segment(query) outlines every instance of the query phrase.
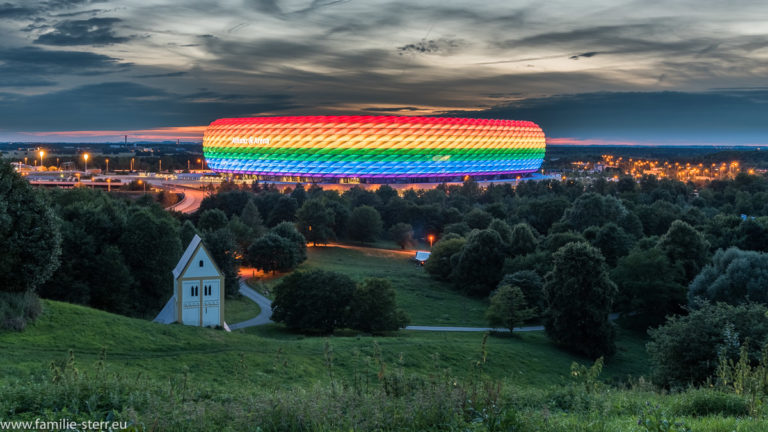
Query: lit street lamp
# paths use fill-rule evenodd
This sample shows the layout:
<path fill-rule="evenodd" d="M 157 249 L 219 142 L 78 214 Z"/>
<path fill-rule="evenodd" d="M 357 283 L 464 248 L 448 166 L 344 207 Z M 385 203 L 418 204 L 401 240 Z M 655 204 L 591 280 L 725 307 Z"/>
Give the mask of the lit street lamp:
<path fill-rule="evenodd" d="M 40 150 L 39 152 L 41 163 L 41 168 L 43 165 L 43 160 L 45 153 L 45 151 L 44 150 Z"/>
<path fill-rule="evenodd" d="M 108 167 L 109 161 L 109 159 L 107 158 L 105 159 L 106 165 L 106 171 L 104 172 L 108 173 L 109 171 Z"/>
<path fill-rule="evenodd" d="M 432 248 L 434 237 L 434 235 L 430 234 L 429 236 L 428 234 L 428 239 L 430 243 L 430 249 Z"/>
<path fill-rule="evenodd" d="M 87 153 L 84 153 L 83 156 L 85 163 L 85 173 L 87 173 L 87 164 L 89 156 Z"/>
<path fill-rule="evenodd" d="M 203 168 L 202 159 L 198 158 L 197 161 L 199 164 L 200 162 L 200 169 L 202 170 Z"/>

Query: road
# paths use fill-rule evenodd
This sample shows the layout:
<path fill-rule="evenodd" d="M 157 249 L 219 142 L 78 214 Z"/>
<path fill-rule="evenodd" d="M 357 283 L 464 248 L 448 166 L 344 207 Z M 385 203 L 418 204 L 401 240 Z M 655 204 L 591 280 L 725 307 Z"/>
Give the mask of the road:
<path fill-rule="evenodd" d="M 197 211 L 206 195 L 206 192 L 200 190 L 188 188 L 175 188 L 172 192 L 179 193 L 183 193 L 184 197 L 181 201 L 174 205 L 167 208 L 167 210 L 172 210 L 187 214 L 193 213 Z"/>
<path fill-rule="evenodd" d="M 241 278 L 239 292 L 244 296 L 257 303 L 261 310 L 258 316 L 245 321 L 229 325 L 231 330 L 262 325 L 272 323 L 271 318 L 272 309 L 271 308 L 271 301 L 267 298 L 251 288 L 246 284 L 245 280 Z"/>

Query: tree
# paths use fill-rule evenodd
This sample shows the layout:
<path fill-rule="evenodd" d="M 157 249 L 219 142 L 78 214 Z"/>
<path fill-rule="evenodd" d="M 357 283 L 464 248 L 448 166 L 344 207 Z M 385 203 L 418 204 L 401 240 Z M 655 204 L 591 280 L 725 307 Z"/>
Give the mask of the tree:
<path fill-rule="evenodd" d="M 307 240 L 296 228 L 295 224 L 288 222 L 283 222 L 272 228 L 271 232 L 280 236 L 289 241 L 293 247 L 294 257 L 292 267 L 294 267 L 307 259 Z"/>
<path fill-rule="evenodd" d="M 491 214 L 485 211 L 478 208 L 476 208 L 465 214 L 464 220 L 471 229 L 487 229 L 493 218 Z"/>
<path fill-rule="evenodd" d="M 616 286 L 608 277 L 604 259 L 598 250 L 587 243 L 568 243 L 553 255 L 553 270 L 546 275 L 544 290 L 549 306 L 545 314 L 545 328 L 548 335 L 553 341 L 571 350 L 593 358 L 612 355 L 615 351 L 615 330 L 609 318 L 610 308 L 616 293 Z"/>
<path fill-rule="evenodd" d="M 521 270 L 510 274 L 506 274 L 499 283 L 498 288 L 505 286 L 516 286 L 520 288 L 527 305 L 536 309 L 536 314 L 541 314 L 546 308 L 546 304 L 543 291 L 543 282 L 539 274 L 534 271 L 528 270 Z"/>
<path fill-rule="evenodd" d="M 279 198 L 269 213 L 268 222 L 268 226 L 274 226 L 281 222 L 286 221 L 294 222 L 298 206 L 298 201 L 290 196 L 284 195 L 279 197 Z"/>
<path fill-rule="evenodd" d="M 479 296 L 487 296 L 496 286 L 501 278 L 501 271 L 504 264 L 505 254 L 505 246 L 497 232 L 490 230 L 478 230 L 472 232 L 467 239 L 466 243 L 458 254 L 451 278 L 457 287 L 466 293 Z"/>
<path fill-rule="evenodd" d="M 236 297 L 239 291 L 239 272 L 240 264 L 236 257 L 238 250 L 238 246 L 235 235 L 227 227 L 212 231 L 206 231 L 203 236 L 203 242 L 210 253 L 212 258 L 225 277 L 225 294 L 227 298 L 231 298 Z"/>
<path fill-rule="evenodd" d="M 346 327 L 348 323 L 350 303 L 356 288 L 355 284 L 348 276 L 338 273 L 320 270 L 313 270 L 306 272 L 295 272 L 285 277 L 275 288 L 275 298 L 272 304 L 272 319 L 277 322 L 283 322 L 287 327 L 304 331 L 315 330 L 330 334 L 334 329 Z"/>
<path fill-rule="evenodd" d="M 727 358 L 736 361 L 740 346 L 749 338 L 750 359 L 755 360 L 760 357 L 760 350 L 768 341 L 768 310 L 764 305 L 750 304 L 735 306 L 721 303 L 717 304 L 704 304 L 690 312 L 690 314 L 670 317 L 665 324 L 657 328 L 648 330 L 651 340 L 646 346 L 653 366 L 654 380 L 661 385 L 679 387 L 701 384 L 714 375 L 718 361 L 718 357 L 724 353 Z"/>
<path fill-rule="evenodd" d="M 296 260 L 297 256 L 295 249 L 295 245 L 288 240 L 274 233 L 268 233 L 257 239 L 248 249 L 246 255 L 247 262 L 255 268 L 268 272 L 287 271 L 293 268 L 298 264 Z"/>
<path fill-rule="evenodd" d="M 169 298 L 173 282 L 171 273 L 181 255 L 182 251 L 178 230 L 178 222 L 168 213 L 158 207 L 144 208 L 134 207 L 127 218 L 125 228 L 119 241 L 119 246 L 132 272 L 136 283 L 133 298 L 133 302 L 137 315 L 149 316 L 158 312 Z"/>
<path fill-rule="evenodd" d="M 307 240 L 315 245 L 319 243 L 324 244 L 336 237 L 333 228 L 335 219 L 333 210 L 327 208 L 322 199 L 314 198 L 305 201 L 301 208 L 297 211 L 297 223 L 299 231 Z"/>
<path fill-rule="evenodd" d="M 448 281 L 453 270 L 452 257 L 460 252 L 466 242 L 465 238 L 459 238 L 444 238 L 438 241 L 433 247 L 430 255 L 428 259 L 425 263 L 425 269 L 434 279 Z"/>
<path fill-rule="evenodd" d="M 592 192 L 581 194 L 573 203 L 572 206 L 565 211 L 562 220 L 570 226 L 578 231 L 582 231 L 590 226 L 601 226 L 608 222 L 619 220 L 628 212 L 619 200 L 611 196 L 603 196 Z"/>
<path fill-rule="evenodd" d="M 0 291 L 19 293 L 35 290 L 39 286 L 47 281 L 58 267 L 61 250 L 61 237 L 58 226 L 58 219 L 42 195 L 41 191 L 34 190 L 26 180 L 16 173 L 10 164 L 0 160 L 0 246 Z"/>
<path fill-rule="evenodd" d="M 633 238 L 617 225 L 613 223 L 609 223 L 600 227 L 595 238 L 591 243 L 600 250 L 605 259 L 607 264 L 611 267 L 615 267 L 618 259 L 628 254 L 634 242 Z"/>
<path fill-rule="evenodd" d="M 486 318 L 492 327 L 502 327 L 514 332 L 514 328 L 520 326 L 526 321 L 535 316 L 535 309 L 529 308 L 521 289 L 515 285 L 503 285 L 491 295 L 489 308 L 486 312 Z"/>
<path fill-rule="evenodd" d="M 290 195 L 292 198 L 296 200 L 298 206 L 301 207 L 304 203 L 307 197 L 307 193 L 302 183 L 297 183 Z"/>
<path fill-rule="evenodd" d="M 408 324 L 409 318 L 402 310 L 397 308 L 395 290 L 389 280 L 380 278 L 368 278 L 356 286 L 351 299 L 349 308 L 350 316 L 348 326 L 352 328 L 369 333 L 388 331 L 394 331 L 404 327 Z"/>
<path fill-rule="evenodd" d="M 513 236 L 513 232 L 511 227 L 504 221 L 500 219 L 493 219 L 487 228 L 497 232 L 500 236 L 502 240 L 507 246 L 511 245 Z"/>
<path fill-rule="evenodd" d="M 515 225 L 512 229 L 510 241 L 510 251 L 512 255 L 522 255 L 533 252 L 535 251 L 538 244 L 538 240 L 530 225 L 523 223 Z"/>
<path fill-rule="evenodd" d="M 182 225 L 180 231 L 180 237 L 182 248 L 186 248 L 192 240 L 194 236 L 198 234 L 197 230 L 194 225 L 190 220 L 186 220 Z"/>
<path fill-rule="evenodd" d="M 683 306 L 686 302 L 686 287 L 677 282 L 681 279 L 682 271 L 681 266 L 674 266 L 663 252 L 656 247 L 648 249 L 635 249 L 627 256 L 619 259 L 616 267 L 611 273 L 611 278 L 616 284 L 618 288 L 618 295 L 616 303 L 616 309 L 624 313 L 624 317 L 631 327 L 643 329 L 661 324 L 665 321 L 666 316 L 683 313 Z"/>
<path fill-rule="evenodd" d="M 225 227 L 228 223 L 228 219 L 226 215 L 222 210 L 216 209 L 202 211 L 198 221 L 198 228 L 202 231 L 214 231 Z"/>
<path fill-rule="evenodd" d="M 372 242 L 376 240 L 380 234 L 382 229 L 382 221 L 379 213 L 375 208 L 365 205 L 355 208 L 352 212 L 349 221 L 348 233 L 350 237 L 354 240 L 365 242 Z"/>
<path fill-rule="evenodd" d="M 253 200 L 249 200 L 245 206 L 240 214 L 240 218 L 242 222 L 252 229 L 255 236 L 257 237 L 263 234 L 264 229 L 263 220 L 260 212 Z"/>
<path fill-rule="evenodd" d="M 675 220 L 671 225 L 668 231 L 659 239 L 658 246 L 667 256 L 673 264 L 679 263 L 683 268 L 685 278 L 683 282 L 688 283 L 697 275 L 707 260 L 709 245 L 701 233 L 688 224 L 679 220 Z"/>
<path fill-rule="evenodd" d="M 389 228 L 389 237 L 399 245 L 401 249 L 405 249 L 406 247 L 414 244 L 413 234 L 413 230 L 411 224 L 402 223 L 398 223 Z"/>
<path fill-rule="evenodd" d="M 726 250 L 718 250 L 712 259 L 712 263 L 703 268 L 701 272 L 696 276 L 689 286 L 688 299 L 690 305 L 695 307 L 697 299 L 704 299 L 714 302 L 723 302 L 734 305 L 750 302 L 757 302 L 763 304 L 768 304 L 768 254 L 752 251 L 744 251 L 733 247 Z"/>

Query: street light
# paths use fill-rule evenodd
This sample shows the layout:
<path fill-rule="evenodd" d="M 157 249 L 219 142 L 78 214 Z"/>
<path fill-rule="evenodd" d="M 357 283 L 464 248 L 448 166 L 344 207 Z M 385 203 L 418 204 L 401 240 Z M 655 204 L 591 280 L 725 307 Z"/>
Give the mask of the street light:
<path fill-rule="evenodd" d="M 145 182 L 140 179 L 139 178 L 138 183 L 143 185 L 143 190 L 146 195 L 146 182 Z"/>
<path fill-rule="evenodd" d="M 203 168 L 202 159 L 198 158 L 197 161 L 199 164 L 200 162 L 200 169 L 202 170 Z"/>
<path fill-rule="evenodd" d="M 40 150 L 39 152 L 41 163 L 41 168 L 43 165 L 43 160 L 45 153 L 45 151 L 44 150 Z"/>
<path fill-rule="evenodd" d="M 87 173 L 87 164 L 89 156 L 87 153 L 84 153 L 83 156 L 85 163 L 85 173 Z"/>
<path fill-rule="evenodd" d="M 432 248 L 434 237 L 434 235 L 430 234 L 429 236 L 428 234 L 428 239 L 430 243 L 430 249 Z"/>
<path fill-rule="evenodd" d="M 106 171 L 104 172 L 108 173 L 109 170 L 108 169 L 109 159 L 107 158 L 105 159 L 106 165 Z"/>

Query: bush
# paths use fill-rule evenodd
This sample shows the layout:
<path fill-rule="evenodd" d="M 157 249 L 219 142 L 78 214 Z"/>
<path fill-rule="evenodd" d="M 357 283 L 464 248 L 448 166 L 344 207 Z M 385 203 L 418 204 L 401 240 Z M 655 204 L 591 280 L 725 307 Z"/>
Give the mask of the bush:
<path fill-rule="evenodd" d="M 733 247 L 726 250 L 718 250 L 715 254 L 710 265 L 705 266 L 691 283 L 689 287 L 689 301 L 691 305 L 695 305 L 696 299 L 701 298 L 714 302 L 725 302 L 731 304 L 742 304 L 750 301 L 768 304 L 768 254 L 751 251 L 744 251 Z"/>
<path fill-rule="evenodd" d="M 368 278 L 355 288 L 349 308 L 350 314 L 348 327 L 370 333 L 372 332 L 393 331 L 405 327 L 410 320 L 403 310 L 397 308 L 395 291 L 388 279 L 374 278 Z"/>
<path fill-rule="evenodd" d="M 716 390 L 703 388 L 701 389 L 691 389 L 679 395 L 672 404 L 671 410 L 675 415 L 682 416 L 705 416 L 718 415 L 739 417 L 749 415 L 749 406 L 743 397 L 730 393 L 726 393 Z"/>
<path fill-rule="evenodd" d="M 272 319 L 277 322 L 281 322 L 290 328 L 306 331 L 316 330 L 326 333 L 331 333 L 334 329 L 347 327 L 350 303 L 356 288 L 355 284 L 348 276 L 338 273 L 319 270 L 314 270 L 306 272 L 294 272 L 283 279 L 275 288 L 275 299 L 272 304 Z"/>
<path fill-rule="evenodd" d="M 0 291 L 0 329 L 16 331 L 22 331 L 29 322 L 33 321 L 39 316 L 42 311 L 42 307 L 38 297 L 32 291 L 16 292 L 9 293 Z"/>
<path fill-rule="evenodd" d="M 654 369 L 654 380 L 664 386 L 684 387 L 690 384 L 701 384 L 714 375 L 721 350 L 726 347 L 726 356 L 734 360 L 738 357 L 740 345 L 745 338 L 750 338 L 750 357 L 756 361 L 760 354 L 759 350 L 768 340 L 768 308 L 758 304 L 751 304 L 735 306 L 720 303 L 715 305 L 704 304 L 686 316 L 670 317 L 665 325 L 649 330 L 651 340 L 647 346 Z"/>
<path fill-rule="evenodd" d="M 453 269 L 452 257 L 460 252 L 466 241 L 464 238 L 448 238 L 446 237 L 437 242 L 433 247 L 429 258 L 425 263 L 425 270 L 435 279 L 445 281 L 449 279 Z"/>
<path fill-rule="evenodd" d="M 406 223 L 401 223 L 396 224 L 391 227 L 388 232 L 390 239 L 396 243 L 403 249 L 410 246 L 414 244 L 413 229 L 411 225 Z"/>

